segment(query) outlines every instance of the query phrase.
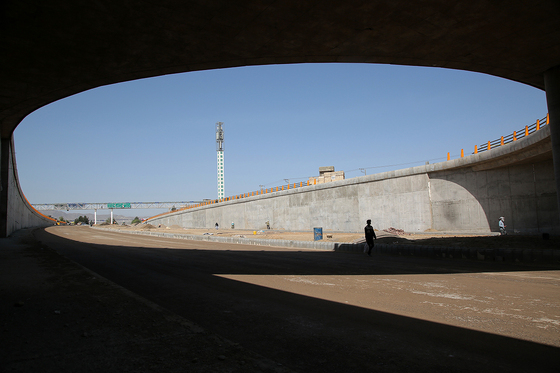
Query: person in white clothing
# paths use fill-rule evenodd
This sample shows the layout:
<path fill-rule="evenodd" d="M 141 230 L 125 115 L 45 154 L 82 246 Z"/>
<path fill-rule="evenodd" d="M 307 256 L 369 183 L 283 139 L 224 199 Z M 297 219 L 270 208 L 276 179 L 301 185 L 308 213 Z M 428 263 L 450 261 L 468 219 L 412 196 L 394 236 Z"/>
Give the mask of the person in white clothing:
<path fill-rule="evenodd" d="M 506 227 L 504 219 L 504 217 L 500 217 L 499 220 L 499 224 L 500 234 L 503 235 L 507 235 Z"/>

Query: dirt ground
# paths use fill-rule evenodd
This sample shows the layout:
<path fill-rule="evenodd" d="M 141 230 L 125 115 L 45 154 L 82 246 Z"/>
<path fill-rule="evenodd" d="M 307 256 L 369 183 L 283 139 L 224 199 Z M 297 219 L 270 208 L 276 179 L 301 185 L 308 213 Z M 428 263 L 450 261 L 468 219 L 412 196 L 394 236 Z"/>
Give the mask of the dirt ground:
<path fill-rule="evenodd" d="M 206 330 L 178 315 L 146 300 L 66 258 L 50 248 L 58 245 L 48 245 L 22 231 L 0 242 L 0 321 L 0 371 L 74 372 L 79 371 L 134 372 L 291 372 L 290 368 L 277 362 L 273 353 L 269 359 L 243 347 L 236 339 L 229 340 Z M 377 230 L 378 241 L 383 243 L 477 246 L 558 247 L 558 236 L 546 241 L 536 236 L 485 236 L 432 233 L 428 235 L 395 235 Z M 372 364 L 385 372 L 425 371 L 481 371 L 471 360 L 460 369 L 455 359 L 444 358 L 433 366 L 418 367 L 408 363 L 414 358 L 404 355 L 405 359 L 394 358 L 393 348 L 385 339 L 380 346 L 375 346 L 374 354 L 378 360 Z M 313 241 L 313 233 L 278 231 L 256 232 L 245 230 L 188 230 L 176 227 L 151 227 L 146 226 L 118 227 L 125 230 L 142 229 L 197 234 L 240 235 L 293 240 Z M 325 239 L 340 242 L 354 242 L 363 240 L 361 233 L 323 232 Z M 386 320 L 394 320 L 394 315 L 377 313 Z M 427 355 L 439 356 L 440 350 L 428 350 Z M 422 338 L 414 351 L 426 347 Z M 414 346 L 413 341 L 408 340 L 398 346 Z M 318 302 L 314 297 L 307 297 L 305 302 Z M 401 325 L 401 318 L 389 325 Z M 356 310 L 358 316 L 363 313 L 359 306 Z M 510 338 L 502 341 L 519 343 Z M 261 291 L 270 291 L 261 286 Z"/>
<path fill-rule="evenodd" d="M 560 249 L 560 236 L 550 236 L 547 240 L 541 235 L 525 235 L 513 234 L 502 236 L 496 233 L 480 234 L 474 234 L 439 232 L 406 233 L 397 234 L 376 229 L 377 242 L 385 244 L 414 245 L 421 245 L 453 247 L 496 248 L 541 249 Z M 225 229 L 221 228 L 217 230 L 204 228 L 194 229 L 188 229 L 175 225 L 168 227 L 163 225 L 155 226 L 148 224 L 138 224 L 131 226 L 120 226 L 99 225 L 100 228 L 113 229 L 118 229 L 122 231 L 132 230 L 149 231 L 198 235 L 211 235 L 225 237 L 241 237 L 261 239 L 271 239 L 301 241 L 314 241 L 313 231 L 260 230 Z M 355 243 L 365 242 L 363 232 L 339 232 L 323 231 L 323 242 Z"/>
<path fill-rule="evenodd" d="M 0 241 L 0 343 L 0 372 L 173 372 L 215 372 L 219 373 L 254 372 L 285 373 L 291 370 L 215 334 L 209 333 L 195 324 L 97 275 L 36 241 L 31 230 L 23 229 Z"/>

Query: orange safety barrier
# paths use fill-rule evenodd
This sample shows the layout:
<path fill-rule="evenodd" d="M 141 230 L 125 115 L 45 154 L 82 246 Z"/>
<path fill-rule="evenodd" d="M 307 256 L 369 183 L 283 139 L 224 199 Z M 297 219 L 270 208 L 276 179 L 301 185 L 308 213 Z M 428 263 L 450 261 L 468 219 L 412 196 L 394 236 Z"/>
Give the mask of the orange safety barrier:
<path fill-rule="evenodd" d="M 486 143 L 479 146 L 475 146 L 474 154 L 478 154 L 478 153 L 486 150 L 490 150 L 494 147 L 506 145 L 510 142 L 518 140 L 518 132 L 520 133 L 519 138 L 525 137 L 532 133 L 541 129 L 541 124 L 544 125 L 545 120 L 548 126 L 550 117 L 548 113 L 547 113 L 546 117 L 541 119 L 537 119 L 535 123 L 531 125 L 526 125 L 522 131 L 513 131 L 513 135 L 502 136 L 498 139 L 493 141 L 489 141 Z M 461 152 L 461 157 L 464 157 L 464 149 Z M 450 160 L 450 153 L 447 154 L 447 160 Z"/>
<path fill-rule="evenodd" d="M 22 191 L 22 195 L 25 200 L 29 206 L 30 206 L 32 210 L 41 216 L 54 222 L 57 222 L 57 219 L 47 216 L 42 213 L 33 207 L 29 202 L 26 197 Z"/>

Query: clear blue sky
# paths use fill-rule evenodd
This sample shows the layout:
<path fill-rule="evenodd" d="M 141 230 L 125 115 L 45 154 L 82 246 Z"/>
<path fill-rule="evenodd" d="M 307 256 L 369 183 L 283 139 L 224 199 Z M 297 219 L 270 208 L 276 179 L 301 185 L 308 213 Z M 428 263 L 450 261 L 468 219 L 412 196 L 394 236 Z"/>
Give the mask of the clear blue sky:
<path fill-rule="evenodd" d="M 334 166 L 349 178 L 363 175 L 359 168 L 367 168 L 367 174 L 444 161 L 448 151 L 455 159 L 463 147 L 469 155 L 475 146 L 510 133 L 547 115 L 546 98 L 543 91 L 518 83 L 483 74 L 445 69 L 365 64 L 300 64 L 235 68 L 177 74 L 117 84 L 93 89 L 53 103 L 34 112 L 24 119 L 14 132 L 19 176 L 23 190 L 30 203 L 86 202 L 136 202 L 200 200 L 217 196 L 216 171 L 215 122 L 224 122 L 225 143 L 225 187 L 227 196 L 283 184 L 285 178 L 297 183 L 317 174 L 319 166 Z"/>

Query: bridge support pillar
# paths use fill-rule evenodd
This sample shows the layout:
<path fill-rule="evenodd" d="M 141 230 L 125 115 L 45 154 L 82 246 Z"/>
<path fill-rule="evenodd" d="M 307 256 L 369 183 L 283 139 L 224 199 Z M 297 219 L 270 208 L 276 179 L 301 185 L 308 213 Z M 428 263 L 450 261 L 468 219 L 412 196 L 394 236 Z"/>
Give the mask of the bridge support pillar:
<path fill-rule="evenodd" d="M 560 214 L 560 66 L 557 66 L 546 71 L 544 75 L 545 81 L 545 86 L 550 123 L 549 122 L 550 128 L 553 158 L 555 181 L 556 183 L 557 199 L 559 211 Z"/>

